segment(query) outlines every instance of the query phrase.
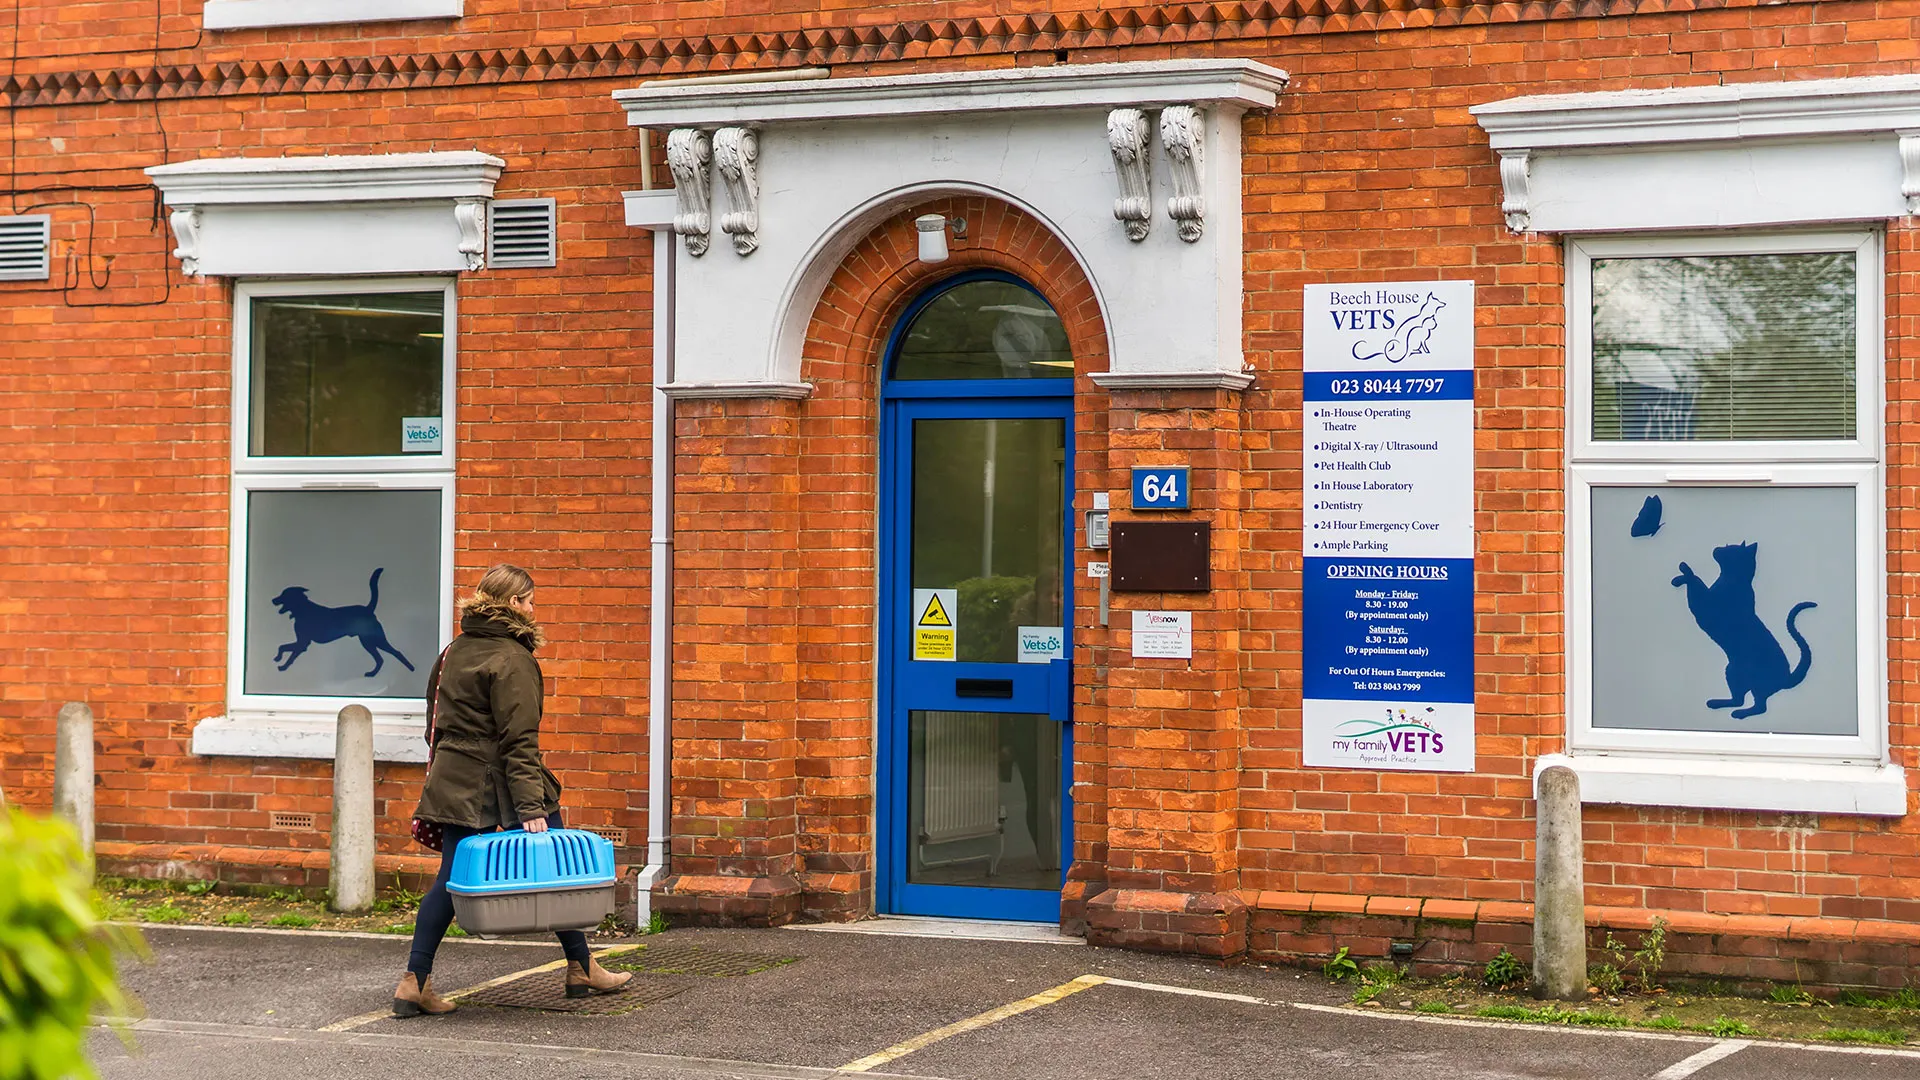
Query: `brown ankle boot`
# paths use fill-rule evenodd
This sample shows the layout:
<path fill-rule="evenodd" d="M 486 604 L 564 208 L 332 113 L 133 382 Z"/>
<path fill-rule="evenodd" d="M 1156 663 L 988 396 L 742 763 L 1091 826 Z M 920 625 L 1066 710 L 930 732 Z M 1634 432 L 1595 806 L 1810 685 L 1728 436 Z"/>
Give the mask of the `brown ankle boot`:
<path fill-rule="evenodd" d="M 633 976 L 631 972 L 610 972 L 595 960 L 591 959 L 584 970 L 578 962 L 568 961 L 564 995 L 569 998 L 578 998 L 597 993 L 601 994 L 617 992 L 625 988 Z"/>
<path fill-rule="evenodd" d="M 454 1012 L 457 1006 L 453 1002 L 439 996 L 433 991 L 430 974 L 423 982 L 410 972 L 403 977 L 395 991 L 393 999 L 393 1014 L 397 1017 L 410 1017 L 422 1015 L 438 1016 Z"/>

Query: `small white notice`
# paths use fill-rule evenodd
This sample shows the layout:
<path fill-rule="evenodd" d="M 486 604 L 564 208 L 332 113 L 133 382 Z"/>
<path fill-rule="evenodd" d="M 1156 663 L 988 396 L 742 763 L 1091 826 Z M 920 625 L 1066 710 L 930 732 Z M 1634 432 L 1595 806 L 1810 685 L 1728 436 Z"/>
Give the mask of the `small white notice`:
<path fill-rule="evenodd" d="M 440 452 L 442 448 L 442 417 L 402 417 L 403 432 L 402 445 L 403 452 Z"/>
<path fill-rule="evenodd" d="M 1110 562 L 1089 562 L 1087 566 L 1087 577 L 1095 579 L 1106 578 L 1110 576 Z"/>
<path fill-rule="evenodd" d="M 1054 659 L 1065 659 L 1063 626 L 1018 626 L 1018 663 L 1044 663 Z"/>
<path fill-rule="evenodd" d="M 1192 659 L 1192 613 L 1188 611 L 1136 611 L 1132 612 L 1132 656 L 1136 658 Z"/>

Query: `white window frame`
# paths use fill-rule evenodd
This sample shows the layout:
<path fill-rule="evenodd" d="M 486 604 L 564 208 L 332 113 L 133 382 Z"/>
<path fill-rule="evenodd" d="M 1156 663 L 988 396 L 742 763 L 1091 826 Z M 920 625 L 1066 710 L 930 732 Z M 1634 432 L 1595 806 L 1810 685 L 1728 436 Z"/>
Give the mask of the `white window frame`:
<path fill-rule="evenodd" d="M 207 0 L 203 12 L 204 27 L 211 31 L 270 27 L 382 22 L 415 19 L 454 19 L 464 15 L 465 0 Z"/>
<path fill-rule="evenodd" d="M 1589 755 L 1622 758 L 1596 771 L 1602 787 L 1633 773 L 1626 786 L 1648 797 L 1590 800 L 1736 808 L 1837 810 L 1855 797 L 1830 786 L 1874 771 L 1883 790 L 1858 802 L 1888 807 L 1886 585 L 1884 243 L 1879 229 L 1828 230 L 1586 237 L 1567 239 L 1567 535 L 1568 749 L 1576 762 Z M 1727 486 L 1731 485 L 1852 487 L 1856 496 L 1858 734 L 1852 736 L 1811 736 L 1596 728 L 1593 723 L 1591 492 L 1596 486 Z M 1603 442 L 1592 439 L 1593 403 L 1591 268 L 1594 258 L 1777 254 L 1852 251 L 1857 259 L 1856 432 L 1852 440 L 1743 442 Z M 1904 813 L 1904 779 L 1898 780 L 1900 810 L 1860 811 Z"/>
<path fill-rule="evenodd" d="M 227 715 L 196 727 L 194 752 L 283 757 L 333 757 L 333 728 L 339 710 L 350 704 L 366 705 L 375 720 L 376 756 L 383 760 L 424 760 L 424 700 L 245 693 L 247 496 L 256 491 L 344 490 L 433 490 L 441 496 L 438 625 L 441 644 L 451 639 L 453 602 L 457 323 L 455 282 L 445 277 L 375 279 L 359 278 L 291 281 L 239 281 L 234 288 L 231 513 L 229 580 Z M 252 399 L 251 310 L 255 299 L 295 296 L 424 292 L 443 291 L 442 449 L 439 453 L 347 458 L 254 457 L 248 453 Z"/>

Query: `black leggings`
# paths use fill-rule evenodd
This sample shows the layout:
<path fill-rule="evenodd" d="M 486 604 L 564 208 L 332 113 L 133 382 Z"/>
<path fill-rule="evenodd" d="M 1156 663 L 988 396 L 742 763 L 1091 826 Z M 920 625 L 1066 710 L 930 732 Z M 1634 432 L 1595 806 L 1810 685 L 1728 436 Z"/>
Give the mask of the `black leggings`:
<path fill-rule="evenodd" d="M 421 901 L 414 932 L 408 970 L 423 981 L 432 971 L 435 954 L 454 918 L 454 909 L 447 886 L 459 840 L 486 831 L 448 824 L 443 826 L 444 840 L 441 865 L 433 885 Z M 567 959 L 588 967 L 590 960 L 590 951 L 584 933 L 576 929 L 555 932 Z M 546 818 L 550 828 L 563 828 L 562 815 L 557 811 Z"/>

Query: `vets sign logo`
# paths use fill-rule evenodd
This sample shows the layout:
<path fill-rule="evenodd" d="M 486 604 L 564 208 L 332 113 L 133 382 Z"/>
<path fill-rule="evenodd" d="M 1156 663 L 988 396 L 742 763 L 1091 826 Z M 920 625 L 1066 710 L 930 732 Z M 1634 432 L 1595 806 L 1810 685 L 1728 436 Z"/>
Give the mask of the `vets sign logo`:
<path fill-rule="evenodd" d="M 918 661 L 956 661 L 957 615 L 957 589 L 914 589 L 912 624 L 913 644 L 912 659 Z"/>

